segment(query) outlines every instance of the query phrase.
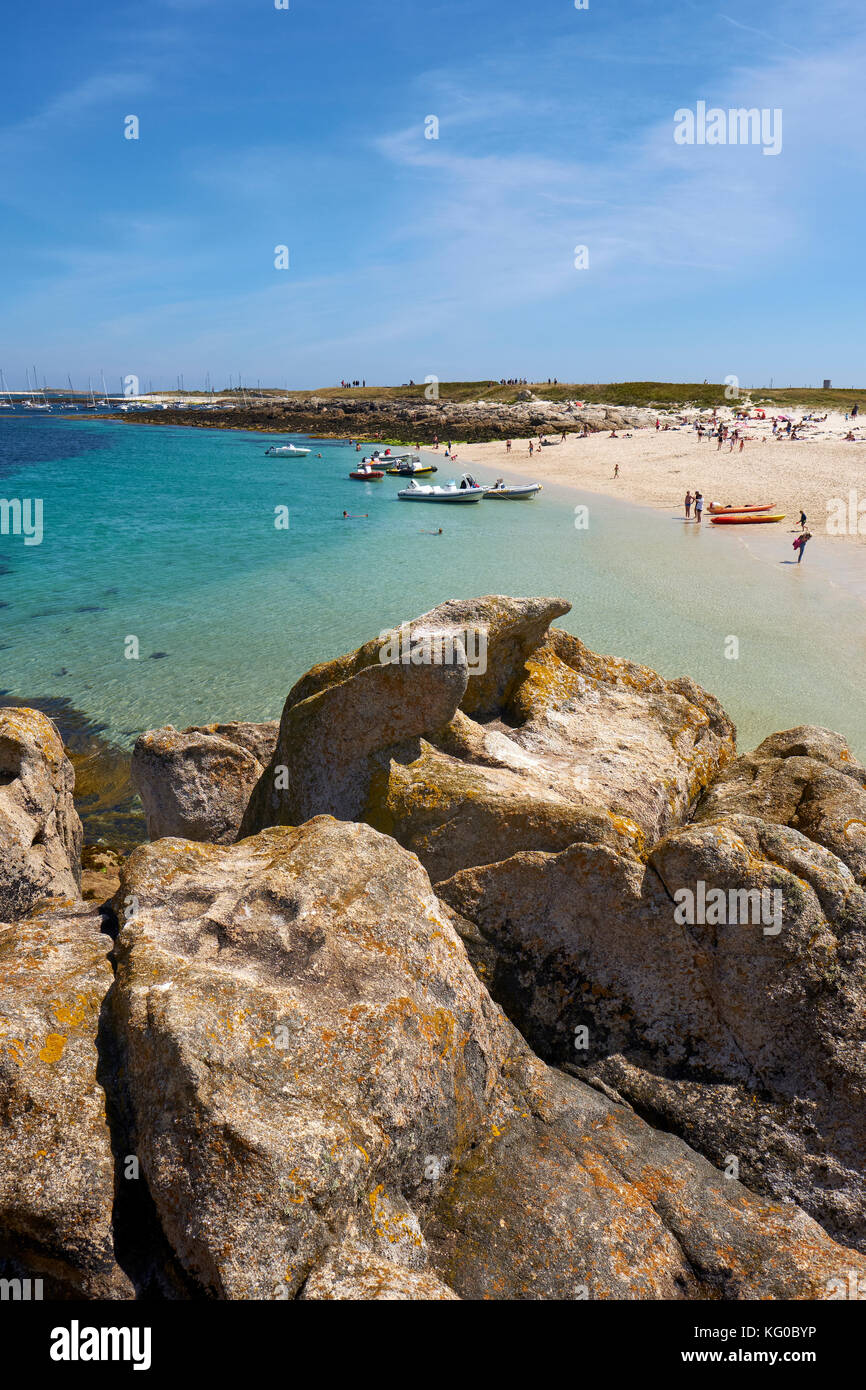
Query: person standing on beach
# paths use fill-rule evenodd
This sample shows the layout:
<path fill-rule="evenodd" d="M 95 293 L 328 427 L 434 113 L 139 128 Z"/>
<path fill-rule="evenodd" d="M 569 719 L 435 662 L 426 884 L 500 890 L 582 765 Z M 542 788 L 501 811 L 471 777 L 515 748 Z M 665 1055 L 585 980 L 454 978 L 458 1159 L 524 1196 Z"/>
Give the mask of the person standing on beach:
<path fill-rule="evenodd" d="M 801 532 L 805 531 L 807 520 L 805 512 L 801 509 L 799 521 L 800 520 Z"/>
<path fill-rule="evenodd" d="M 512 443 L 511 439 L 506 439 L 506 452 L 511 453 Z"/>
<path fill-rule="evenodd" d="M 703 500 L 702 494 L 698 491 L 696 491 L 694 499 L 695 517 L 699 525 L 702 523 Z"/>
<path fill-rule="evenodd" d="M 530 457 L 532 456 L 534 451 L 534 447 L 532 442 L 530 439 L 528 448 Z"/>
<path fill-rule="evenodd" d="M 690 519 L 691 509 L 694 499 L 690 490 L 687 491 L 684 501 L 686 519 Z"/>
<path fill-rule="evenodd" d="M 798 556 L 797 565 L 801 563 L 807 542 L 811 539 L 811 533 L 805 530 L 797 540 L 793 543 L 798 550 Z"/>

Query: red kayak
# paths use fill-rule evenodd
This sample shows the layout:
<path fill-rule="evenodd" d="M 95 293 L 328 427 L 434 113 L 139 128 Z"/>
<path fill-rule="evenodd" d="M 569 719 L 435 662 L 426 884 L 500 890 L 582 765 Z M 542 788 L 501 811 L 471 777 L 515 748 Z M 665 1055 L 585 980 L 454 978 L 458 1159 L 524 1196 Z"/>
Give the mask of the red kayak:
<path fill-rule="evenodd" d="M 741 512 L 737 513 L 731 513 L 711 517 L 711 525 L 735 525 L 769 523 L 775 523 L 785 519 L 785 514 L 773 513 L 760 513 L 760 514 Z"/>
<path fill-rule="evenodd" d="M 356 480 L 377 480 L 382 479 L 385 475 L 383 471 L 375 470 L 360 470 L 350 472 L 349 477 Z"/>
<path fill-rule="evenodd" d="M 710 504 L 708 511 L 714 515 L 771 512 L 775 504 L 762 505 L 750 504 L 739 506 Z"/>

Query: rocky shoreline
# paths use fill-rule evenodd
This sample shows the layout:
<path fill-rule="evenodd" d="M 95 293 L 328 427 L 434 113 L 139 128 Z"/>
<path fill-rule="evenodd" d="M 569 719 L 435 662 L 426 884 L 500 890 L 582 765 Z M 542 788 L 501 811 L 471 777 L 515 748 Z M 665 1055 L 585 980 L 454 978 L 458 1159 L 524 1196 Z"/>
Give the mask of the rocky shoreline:
<path fill-rule="evenodd" d="M 324 438 L 386 440 L 403 444 L 430 444 L 451 438 L 464 443 L 475 443 L 563 431 L 568 433 L 630 427 L 648 423 L 656 414 L 645 408 L 597 406 L 578 407 L 574 403 L 542 401 L 527 390 L 527 399 L 511 404 L 487 401 L 470 402 L 420 401 L 416 398 L 377 400 L 366 398 L 324 399 L 315 396 L 294 406 L 279 403 L 232 407 L 128 412 L 98 417 L 121 420 L 131 424 L 179 425 L 190 427 L 254 430 L 303 434 Z"/>
<path fill-rule="evenodd" d="M 43 1278 L 47 1297 L 274 1299 L 833 1299 L 866 1273 L 863 987 L 866 952 L 866 771 L 836 733 L 806 726 L 777 734 L 750 754 L 737 754 L 735 729 L 717 701 L 694 683 L 593 652 L 554 624 L 571 606 L 564 599 L 488 597 L 450 602 L 407 624 L 394 648 L 378 639 L 310 671 L 290 690 L 279 722 L 152 730 L 138 738 L 131 763 L 150 835 L 122 865 L 119 891 L 100 908 L 81 900 L 81 840 L 71 764 L 52 721 L 37 709 L 0 708 L 0 1136 L 0 1275 Z"/>

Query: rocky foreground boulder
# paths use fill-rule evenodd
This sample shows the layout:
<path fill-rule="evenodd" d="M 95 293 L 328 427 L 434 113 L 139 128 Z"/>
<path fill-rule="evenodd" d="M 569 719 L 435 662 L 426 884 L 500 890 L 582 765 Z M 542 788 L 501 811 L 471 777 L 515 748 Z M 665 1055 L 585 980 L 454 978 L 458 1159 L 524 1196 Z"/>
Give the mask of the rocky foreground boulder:
<path fill-rule="evenodd" d="M 99 1014 L 113 977 L 108 957 L 112 942 L 102 931 L 102 920 L 90 905 L 56 902 L 39 909 L 23 921 L 0 925 L 0 1264 L 5 1277 L 42 1278 L 46 1298 L 131 1298 L 134 1288 L 115 1258 L 113 1228 L 115 1165 L 103 1091 L 97 1076 Z"/>
<path fill-rule="evenodd" d="M 178 836 L 221 843 L 234 841 L 251 793 L 273 753 L 278 731 L 277 721 L 261 724 L 235 722 L 176 730 L 169 726 L 140 735 L 134 747 L 131 764 L 132 779 L 144 807 L 149 837 Z"/>
<path fill-rule="evenodd" d="M 0 920 L 12 921 L 25 915 L 43 898 L 80 898 L 82 827 L 73 802 L 74 772 L 54 723 L 38 710 L 25 708 L 0 708 Z"/>
<path fill-rule="evenodd" d="M 194 1282 L 217 1297 L 540 1298 L 821 1298 L 842 1267 L 866 1268 L 866 1261 L 842 1249 L 796 1207 L 769 1202 L 723 1176 L 675 1137 L 658 1134 L 623 1104 L 537 1060 L 484 988 L 418 860 L 367 827 L 318 816 L 299 828 L 274 828 L 227 848 L 168 839 L 133 852 L 121 888 L 136 909 L 120 931 L 110 1013 L 131 1103 L 131 1139 L 170 1245 Z"/>
<path fill-rule="evenodd" d="M 487 598 L 446 604 L 336 661 L 314 668 L 288 694 L 274 757 L 251 798 L 240 831 L 244 836 L 272 824 L 294 824 L 317 813 L 366 820 L 417 852 L 435 878 L 449 876 L 457 867 L 502 858 L 517 848 L 556 848 L 581 839 L 599 839 L 639 851 L 682 820 L 713 777 L 734 755 L 735 730 L 716 701 L 690 681 L 666 681 L 644 667 L 594 655 L 576 639 L 549 626 L 571 606 L 561 599 Z"/>
<path fill-rule="evenodd" d="M 751 815 L 799 830 L 804 836 L 834 853 L 852 872 L 861 886 L 866 886 L 866 769 L 851 753 L 844 739 L 831 731 L 812 727 L 801 727 L 770 736 L 752 752 L 731 763 L 708 788 L 695 811 L 695 819 L 713 821 L 724 815 Z"/>
<path fill-rule="evenodd" d="M 49 1296 L 351 1299 L 826 1298 L 866 1272 L 864 1003 L 866 907 L 862 834 L 866 772 L 837 734 L 813 728 L 790 729 L 738 758 L 733 725 L 715 699 L 695 684 L 596 653 L 552 624 L 569 609 L 564 599 L 490 597 L 450 602 L 306 674 L 289 693 L 280 723 L 158 730 L 139 739 L 134 766 L 154 838 L 120 867 L 120 889 L 103 913 L 80 901 L 72 784 L 54 728 L 31 711 L 6 711 L 8 777 L 0 789 L 0 830 L 10 851 L 0 874 L 10 924 L 0 928 L 0 1150 L 15 1157 L 0 1179 L 0 1276 L 44 1276 Z M 97 900 L 117 866 L 98 863 Z M 109 960 L 104 927 L 118 935 Z"/>
<path fill-rule="evenodd" d="M 732 1156 L 749 1187 L 798 1202 L 845 1243 L 863 1246 L 866 1203 L 866 1060 L 862 1044 L 866 971 L 866 896 L 843 864 L 797 832 L 752 818 L 741 817 L 677 830 L 655 847 L 646 866 L 602 845 L 576 844 L 559 853 L 521 852 L 500 863 L 460 871 L 436 890 L 464 920 L 462 931 L 480 973 L 536 1051 L 557 1064 L 579 1063 L 659 1124 L 682 1135 L 723 1168 Z M 721 893 L 722 913 L 698 912 L 685 921 L 676 895 L 696 891 L 708 902 Z M 753 894 L 754 921 L 730 913 L 731 894 Z"/>

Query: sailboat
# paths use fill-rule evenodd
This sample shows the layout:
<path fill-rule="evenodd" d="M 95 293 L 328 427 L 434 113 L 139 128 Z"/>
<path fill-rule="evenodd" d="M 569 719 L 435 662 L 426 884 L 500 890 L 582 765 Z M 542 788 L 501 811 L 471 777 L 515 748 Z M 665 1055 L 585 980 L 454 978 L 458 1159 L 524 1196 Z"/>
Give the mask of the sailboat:
<path fill-rule="evenodd" d="M 43 392 L 41 401 L 37 399 L 39 393 L 38 384 L 38 379 L 34 365 L 34 387 L 31 389 L 29 378 L 29 370 L 25 369 L 28 393 L 30 393 L 30 398 L 23 402 L 24 406 L 30 409 L 50 411 L 51 407 L 46 400 Z"/>
<path fill-rule="evenodd" d="M 2 369 L 0 369 L 0 390 L 5 393 L 6 399 L 0 401 L 0 408 L 5 409 L 14 409 L 14 401 L 6 385 Z"/>

